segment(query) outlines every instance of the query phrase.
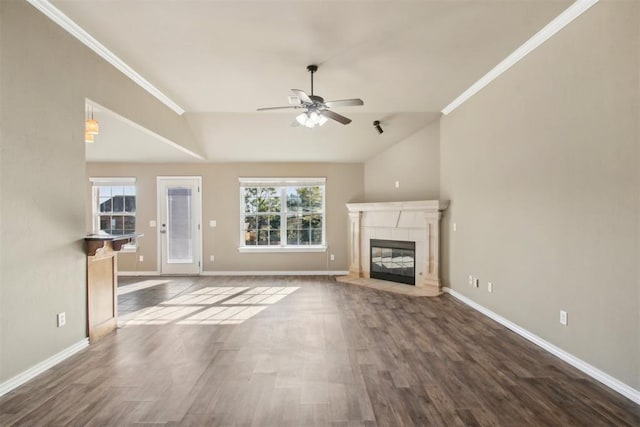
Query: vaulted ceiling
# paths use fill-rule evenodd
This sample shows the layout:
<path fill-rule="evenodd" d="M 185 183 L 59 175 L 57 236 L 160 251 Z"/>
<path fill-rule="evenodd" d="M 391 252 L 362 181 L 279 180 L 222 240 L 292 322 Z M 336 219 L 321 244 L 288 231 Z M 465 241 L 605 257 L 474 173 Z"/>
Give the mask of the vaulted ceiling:
<path fill-rule="evenodd" d="M 437 118 L 444 107 L 570 5 L 570 0 L 382 1 L 242 1 L 192 1 L 188 0 L 146 1 L 101 1 L 52 0 L 54 5 L 184 109 L 189 122 L 209 161 L 363 161 L 408 136 Z M 366 104 L 362 107 L 346 107 L 334 110 L 353 119 L 353 123 L 345 126 L 331 121 L 321 128 L 311 129 L 289 127 L 297 111 L 256 113 L 258 107 L 286 105 L 292 87 L 310 92 L 307 64 L 318 64 L 319 69 L 315 76 L 315 92 L 327 99 L 362 98 Z M 381 120 L 386 133 L 379 135 L 372 126 L 372 120 Z M 97 154 L 92 160 L 102 160 Z"/>

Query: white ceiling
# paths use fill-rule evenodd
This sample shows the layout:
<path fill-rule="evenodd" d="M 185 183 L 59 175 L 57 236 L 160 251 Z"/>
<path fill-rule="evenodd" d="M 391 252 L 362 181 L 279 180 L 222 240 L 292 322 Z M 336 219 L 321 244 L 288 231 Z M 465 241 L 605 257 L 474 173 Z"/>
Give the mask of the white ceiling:
<path fill-rule="evenodd" d="M 571 0 L 379 1 L 243 1 L 206 1 L 172 0 L 150 2 L 133 0 L 105 1 L 52 0 L 53 4 L 187 111 L 188 119 L 211 161 L 246 160 L 247 151 L 257 160 L 299 160 L 300 144 L 329 144 L 322 147 L 313 147 L 314 159 L 332 161 L 362 161 L 411 133 L 417 124 L 429 121 L 450 102 L 571 4 Z M 287 127 L 297 112 L 255 113 L 257 107 L 286 105 L 291 87 L 309 91 L 309 75 L 305 68 L 312 63 L 320 65 L 315 77 L 315 92 L 328 100 L 359 97 L 365 101 L 365 106 L 335 109 L 355 121 L 345 127 L 332 122 L 332 129 L 291 129 Z M 376 133 L 370 122 L 390 116 L 396 117 L 382 136 Z M 417 113 L 426 113 L 420 120 Z"/>
<path fill-rule="evenodd" d="M 86 160 L 92 162 L 155 162 L 159 163 L 170 162 L 189 162 L 200 161 L 182 150 L 170 141 L 100 106 L 90 105 L 88 109 L 99 123 L 101 131 L 95 137 L 94 143 L 86 143 Z"/>
<path fill-rule="evenodd" d="M 368 158 L 414 133 L 439 117 L 438 113 L 396 113 L 383 116 L 372 113 L 350 113 L 353 122 L 347 126 L 331 121 L 318 128 L 292 127 L 293 115 L 278 113 L 187 113 L 187 119 L 197 139 L 203 142 L 206 157 L 218 161 L 237 161 L 241 158 L 245 161 L 360 162 Z M 382 119 L 384 133 L 379 135 L 371 123 L 377 119 Z"/>

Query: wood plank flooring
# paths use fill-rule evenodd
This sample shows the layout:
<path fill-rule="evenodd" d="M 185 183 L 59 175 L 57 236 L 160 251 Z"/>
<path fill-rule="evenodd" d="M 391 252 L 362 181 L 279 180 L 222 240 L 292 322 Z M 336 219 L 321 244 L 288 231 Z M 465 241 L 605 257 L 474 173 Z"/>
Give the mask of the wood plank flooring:
<path fill-rule="evenodd" d="M 196 277 L 168 278 L 168 282 L 128 293 L 119 297 L 122 328 L 0 399 L 0 426 L 68 425 L 73 426 L 397 426 L 551 426 L 640 425 L 640 407 L 494 322 L 446 295 L 438 298 L 417 298 L 342 284 L 325 277 Z M 128 278 L 120 281 L 124 286 L 146 279 Z"/>

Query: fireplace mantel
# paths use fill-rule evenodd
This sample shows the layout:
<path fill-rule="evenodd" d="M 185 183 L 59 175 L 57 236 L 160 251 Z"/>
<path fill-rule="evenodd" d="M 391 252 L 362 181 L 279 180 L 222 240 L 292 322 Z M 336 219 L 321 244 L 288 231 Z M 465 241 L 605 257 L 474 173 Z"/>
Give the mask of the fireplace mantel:
<path fill-rule="evenodd" d="M 412 241 L 416 243 L 416 250 L 415 283 L 417 287 L 430 288 L 439 292 L 441 288 L 439 273 L 439 229 L 441 214 L 448 207 L 449 201 L 429 200 L 419 201 L 360 203 L 350 203 L 346 205 L 348 210 L 350 221 L 349 246 L 350 250 L 350 261 L 349 276 L 358 278 L 362 277 L 369 278 L 369 245 L 371 239 L 382 239 Z"/>
<path fill-rule="evenodd" d="M 421 211 L 440 212 L 446 210 L 449 201 L 429 200 L 424 201 L 412 201 L 390 202 L 353 203 L 346 204 L 347 208 L 349 212 L 367 212 L 378 211 L 382 212 L 395 211 Z"/>

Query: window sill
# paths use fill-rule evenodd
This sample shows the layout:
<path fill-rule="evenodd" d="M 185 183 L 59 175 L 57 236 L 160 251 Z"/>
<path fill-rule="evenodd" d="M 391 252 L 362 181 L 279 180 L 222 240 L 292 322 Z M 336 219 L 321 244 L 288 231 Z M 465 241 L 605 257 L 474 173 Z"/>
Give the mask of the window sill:
<path fill-rule="evenodd" d="M 311 245 L 307 246 L 242 246 L 237 249 L 241 253 L 303 253 L 326 252 L 327 247 L 323 245 Z"/>

